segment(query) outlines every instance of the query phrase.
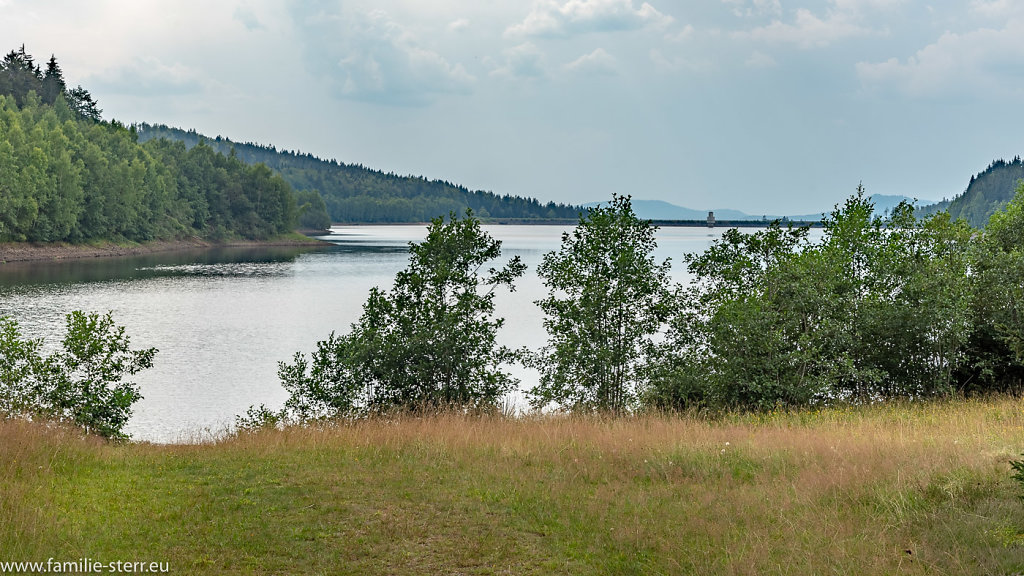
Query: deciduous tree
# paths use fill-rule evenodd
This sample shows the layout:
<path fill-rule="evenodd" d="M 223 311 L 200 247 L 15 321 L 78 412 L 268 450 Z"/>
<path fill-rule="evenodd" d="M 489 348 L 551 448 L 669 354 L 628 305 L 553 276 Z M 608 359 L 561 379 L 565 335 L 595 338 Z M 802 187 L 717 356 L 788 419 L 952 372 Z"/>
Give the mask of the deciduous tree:
<path fill-rule="evenodd" d="M 483 267 L 500 257 L 500 242 L 481 230 L 479 222 L 469 210 L 464 217 L 434 218 L 422 243 L 410 243 L 409 267 L 398 273 L 390 292 L 374 288 L 364 306 L 362 315 L 347 334 L 320 341 L 309 362 L 302 353 L 296 354 L 293 364 L 281 363 L 279 373 L 283 384 L 291 395 L 284 408 L 287 415 L 297 420 L 354 416 L 397 409 L 412 410 L 440 407 L 482 408 L 494 406 L 517 382 L 499 366 L 512 358 L 511 351 L 496 344 L 496 335 L 504 320 L 494 317 L 494 290 L 501 286 L 514 290 L 514 282 L 526 269 L 517 255 L 499 269 Z"/>
<path fill-rule="evenodd" d="M 60 349 L 44 358 L 41 354 L 42 341 L 23 338 L 16 322 L 8 318 L 0 318 L 0 411 L 9 416 L 40 416 L 73 423 L 94 434 L 109 438 L 125 438 L 124 428 L 132 412 L 132 405 L 141 398 L 138 386 L 123 379 L 153 365 L 156 348 L 132 350 L 124 327 L 115 325 L 110 314 L 100 315 L 75 311 L 66 316 L 67 331 Z"/>
<path fill-rule="evenodd" d="M 653 350 L 653 338 L 669 318 L 673 303 L 668 260 L 658 263 L 653 256 L 656 228 L 634 214 L 629 196 L 615 196 L 607 206 L 599 206 L 582 215 L 576 229 L 563 235 L 560 249 L 545 255 L 537 272 L 549 290 L 549 296 L 537 302 L 545 314 L 544 326 L 548 334 L 547 346 L 532 356 L 530 363 L 541 370 L 540 384 L 529 392 L 533 406 L 543 407 L 553 403 L 569 410 L 598 410 L 622 413 L 635 407 L 639 390 L 646 386 L 648 362 Z"/>

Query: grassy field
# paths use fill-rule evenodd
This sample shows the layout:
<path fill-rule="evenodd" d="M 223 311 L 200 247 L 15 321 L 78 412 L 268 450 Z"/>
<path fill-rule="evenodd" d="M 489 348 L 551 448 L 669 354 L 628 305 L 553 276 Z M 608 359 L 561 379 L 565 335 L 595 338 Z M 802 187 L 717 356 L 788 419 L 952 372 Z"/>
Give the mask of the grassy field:
<path fill-rule="evenodd" d="M 996 400 L 734 416 L 711 420 L 672 417 L 499 419 L 449 416 L 376 421 L 321 430 L 271 431 L 200 445 L 109 445 L 69 430 L 19 422 L 0 423 L 0 561 L 97 559 L 170 563 L 170 573 L 283 574 L 1011 574 L 1024 573 L 1024 490 L 1010 479 L 1008 462 L 1024 450 L 1024 400 Z"/>

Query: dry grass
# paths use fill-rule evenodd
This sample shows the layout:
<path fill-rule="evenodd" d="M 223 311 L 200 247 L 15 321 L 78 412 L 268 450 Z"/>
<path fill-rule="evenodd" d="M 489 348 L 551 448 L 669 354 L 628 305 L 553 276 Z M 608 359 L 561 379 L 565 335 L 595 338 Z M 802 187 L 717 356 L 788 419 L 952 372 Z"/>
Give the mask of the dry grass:
<path fill-rule="evenodd" d="M 1018 399 L 729 416 L 717 419 L 650 417 L 614 419 L 558 417 L 510 419 L 445 416 L 364 422 L 349 426 L 264 432 L 197 446 L 106 445 L 68 431 L 20 423 L 0 423 L 0 560 L 92 557 L 168 561 L 174 573 L 593 574 L 1011 574 L 1024 571 L 1024 505 L 1008 473 L 1008 461 L 1024 450 L 1024 402 Z"/>

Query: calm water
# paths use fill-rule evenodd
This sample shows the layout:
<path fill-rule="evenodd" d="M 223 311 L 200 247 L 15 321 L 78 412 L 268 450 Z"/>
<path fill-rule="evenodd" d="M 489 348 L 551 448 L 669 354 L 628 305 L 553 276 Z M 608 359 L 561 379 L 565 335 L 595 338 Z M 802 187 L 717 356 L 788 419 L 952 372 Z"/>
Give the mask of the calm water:
<path fill-rule="evenodd" d="M 164 442 L 196 440 L 223 431 L 252 404 L 280 408 L 287 396 L 276 379 L 277 361 L 290 360 L 295 351 L 310 351 L 332 331 L 345 332 L 358 317 L 366 295 L 372 286 L 390 287 L 395 273 L 407 266 L 407 242 L 422 240 L 426 227 L 414 226 L 334 227 L 325 248 L 312 250 L 295 248 L 219 249 L 120 259 L 101 259 L 58 264 L 9 264 L 0 266 L 0 314 L 17 318 L 25 334 L 55 343 L 63 336 L 63 317 L 68 311 L 113 312 L 115 322 L 126 327 L 134 348 L 159 347 L 154 368 L 135 376 L 145 398 L 136 405 L 128 430 L 135 439 Z M 520 256 L 530 267 L 514 293 L 502 292 L 497 299 L 497 313 L 507 319 L 499 342 L 514 347 L 536 347 L 545 340 L 540 311 L 532 302 L 546 295 L 535 270 L 544 253 L 559 247 L 561 233 L 570 227 L 540 226 L 488 226 L 487 231 L 503 242 L 503 257 Z M 680 255 L 706 249 L 724 229 L 662 228 L 658 233 L 658 259 L 672 258 L 675 280 L 686 281 Z M 518 367 L 512 371 L 521 381 L 526 390 L 536 382 L 535 374 Z"/>

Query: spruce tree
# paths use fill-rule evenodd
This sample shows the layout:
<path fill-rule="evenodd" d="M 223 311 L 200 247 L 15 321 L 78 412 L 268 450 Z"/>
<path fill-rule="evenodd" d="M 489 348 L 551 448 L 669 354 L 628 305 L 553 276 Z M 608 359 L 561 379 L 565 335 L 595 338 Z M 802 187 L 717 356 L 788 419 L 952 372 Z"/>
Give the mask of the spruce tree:
<path fill-rule="evenodd" d="M 66 89 L 66 85 L 62 71 L 54 55 L 51 55 L 43 78 L 41 95 L 44 103 L 52 105 L 56 103 L 58 96 L 64 93 Z"/>

